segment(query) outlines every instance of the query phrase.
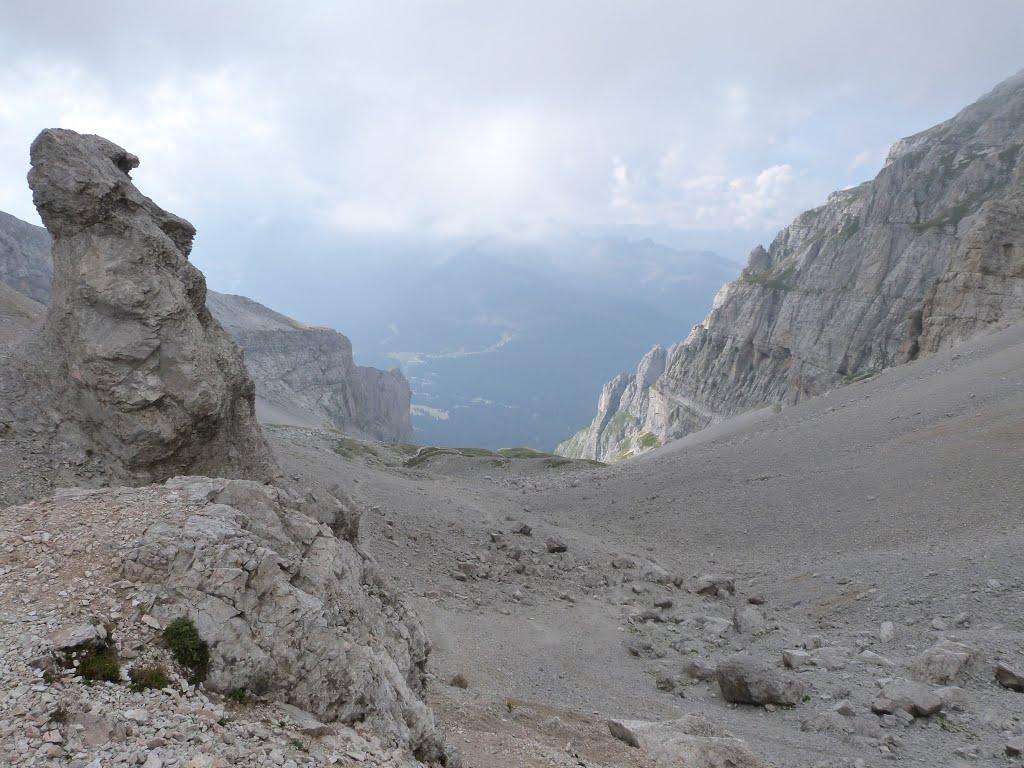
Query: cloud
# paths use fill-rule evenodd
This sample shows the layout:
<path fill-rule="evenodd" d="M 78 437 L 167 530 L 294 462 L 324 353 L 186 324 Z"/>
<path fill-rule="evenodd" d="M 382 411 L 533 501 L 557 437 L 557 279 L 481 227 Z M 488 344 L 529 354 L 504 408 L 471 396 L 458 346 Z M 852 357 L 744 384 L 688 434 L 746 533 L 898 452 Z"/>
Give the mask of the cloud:
<path fill-rule="evenodd" d="M 1024 23 L 1024 6 L 1013 0 L 991 0 L 985 13 L 1002 20 L 968 61 L 948 58 L 978 11 L 969 0 L 950 0 L 938 11 L 930 0 L 864 0 L 855 16 L 793 0 L 767 4 L 744 0 L 705 7 L 665 0 L 497 4 L 452 0 L 430 3 L 313 2 L 296 9 L 261 0 L 238 6 L 182 0 L 173 13 L 125 0 L 107 0 L 103 15 L 78 2 L 10 0 L 0 29 L 0 208 L 30 219 L 33 215 L 25 180 L 28 144 L 41 127 L 57 125 L 104 134 L 142 157 L 138 184 L 161 204 L 194 220 L 201 232 L 259 233 L 282 222 L 344 236 L 448 238 L 541 231 L 552 222 L 576 228 L 656 224 L 678 229 L 774 227 L 872 171 L 878 148 L 945 118 L 1019 66 L 1017 32 Z M 210 240 L 225 271 L 250 257 L 226 240 Z M 859 55 L 836 56 L 837 39 Z M 111 28 L 110 19 L 122 20 L 132 34 Z"/>

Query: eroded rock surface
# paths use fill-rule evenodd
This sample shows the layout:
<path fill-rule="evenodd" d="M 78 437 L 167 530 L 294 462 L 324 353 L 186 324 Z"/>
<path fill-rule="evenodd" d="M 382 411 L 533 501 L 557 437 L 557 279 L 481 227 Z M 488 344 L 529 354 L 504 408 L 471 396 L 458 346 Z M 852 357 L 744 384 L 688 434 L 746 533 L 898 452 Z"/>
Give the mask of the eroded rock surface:
<path fill-rule="evenodd" d="M 246 364 L 256 384 L 257 414 L 263 422 L 335 428 L 356 436 L 391 443 L 411 443 L 415 440 L 410 415 L 411 389 L 400 369 L 383 370 L 354 364 L 351 340 L 331 328 L 309 326 L 274 311 L 246 297 L 208 292 L 207 303 L 210 310 L 244 351 Z"/>
<path fill-rule="evenodd" d="M 139 158 L 101 137 L 57 129 L 43 131 L 32 144 L 29 181 L 37 208 L 51 236 L 54 272 L 51 302 L 41 332 L 11 353 L 11 363 L 0 378 L 0 419 L 13 439 L 5 447 L 5 462 L 22 463 L 26 472 L 2 482 L 0 502 L 23 500 L 54 485 L 117 481 L 143 483 L 189 472 L 269 480 L 276 471 L 254 413 L 254 386 L 244 366 L 239 349 L 207 310 L 205 278 L 188 260 L 195 231 L 190 223 L 160 208 L 135 187 L 129 175 Z"/>
<path fill-rule="evenodd" d="M 824 206 L 805 212 L 778 234 L 769 248 L 755 247 L 741 278 L 723 287 L 704 321 L 668 352 L 663 373 L 650 380 L 651 367 L 643 364 L 635 377 L 622 375 L 604 388 L 594 422 L 557 449 L 564 456 L 605 460 L 623 459 L 757 406 L 794 404 L 847 382 L 955 344 L 989 327 L 1024 320 L 1024 76 L 1021 72 L 948 121 L 895 144 L 876 179 L 831 195 Z M 657 348 L 643 360 L 653 362 L 659 357 Z"/>

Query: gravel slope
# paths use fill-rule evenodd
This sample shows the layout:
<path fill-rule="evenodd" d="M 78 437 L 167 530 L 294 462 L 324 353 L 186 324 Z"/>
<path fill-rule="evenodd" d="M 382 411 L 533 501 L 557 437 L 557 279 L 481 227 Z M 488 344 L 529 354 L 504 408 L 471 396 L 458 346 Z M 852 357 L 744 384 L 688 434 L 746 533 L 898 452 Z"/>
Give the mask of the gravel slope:
<path fill-rule="evenodd" d="M 339 483 L 368 508 L 362 528 L 371 551 L 411 595 L 435 642 L 436 706 L 463 739 L 469 765 L 579 764 L 564 750 L 554 759 L 541 720 L 503 705 L 509 699 L 561 711 L 581 740 L 603 738 L 603 717 L 666 719 L 697 711 L 741 737 L 772 766 L 881 765 L 893 757 L 912 765 L 1005 764 L 1006 743 L 1023 732 L 1024 696 L 993 683 L 994 661 L 1024 662 L 1024 573 L 1018 567 L 1024 529 L 1024 328 L 1019 325 L 778 412 L 753 411 L 617 467 L 541 466 L 535 461 L 444 456 L 408 470 L 381 445 L 363 455 L 335 454 L 336 433 L 296 428 L 268 429 L 270 441 L 287 472 L 317 486 Z M 717 684 L 683 679 L 686 662 L 698 659 L 712 667 L 734 651 L 746 650 L 782 670 L 781 651 L 819 642 L 827 648 L 795 676 L 808 686 L 809 700 L 775 711 L 723 703 Z M 960 639 L 979 653 L 955 682 L 965 691 L 938 716 L 895 722 L 871 713 L 880 678 L 912 676 L 916 657 L 942 638 Z M 698 575 L 718 571 L 736 579 L 737 594 L 721 598 L 696 594 Z M 750 596 L 760 601 L 765 630 L 756 634 L 727 627 Z M 592 759 L 589 764 L 640 765 L 639 749 Z M 895 638 L 884 642 L 878 636 L 881 622 L 893 621 Z M 442 684 L 457 673 L 469 679 L 466 691 Z M 548 553 L 547 538 L 560 538 L 569 551 Z M 510 532 L 519 521 L 532 526 L 531 537 Z M 500 746 L 516 732 L 519 753 Z M 847 703 L 849 716 L 832 711 Z"/>

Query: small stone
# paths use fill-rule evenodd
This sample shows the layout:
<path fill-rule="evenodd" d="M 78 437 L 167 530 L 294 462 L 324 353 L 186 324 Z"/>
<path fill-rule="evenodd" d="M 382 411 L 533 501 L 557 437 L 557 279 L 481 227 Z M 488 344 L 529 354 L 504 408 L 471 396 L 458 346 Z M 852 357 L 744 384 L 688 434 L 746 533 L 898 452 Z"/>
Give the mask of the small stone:
<path fill-rule="evenodd" d="M 812 655 L 803 650 L 795 650 L 783 650 L 783 661 L 786 667 L 792 669 L 798 669 L 808 664 L 812 661 Z"/>
<path fill-rule="evenodd" d="M 764 592 L 759 592 L 748 596 L 747 600 L 750 604 L 759 606 L 763 605 L 767 602 L 767 598 Z"/>
<path fill-rule="evenodd" d="M 532 527 L 524 523 L 517 523 L 512 526 L 511 531 L 514 534 L 525 536 L 532 536 Z"/>
<path fill-rule="evenodd" d="M 708 595 L 719 595 L 720 591 L 724 591 L 728 595 L 735 594 L 735 579 L 718 574 L 705 574 L 699 578 L 694 590 L 697 594 Z"/>
<path fill-rule="evenodd" d="M 883 643 L 890 643 L 895 637 L 896 632 L 894 623 L 891 621 L 885 621 L 881 623 L 879 630 L 879 640 Z"/>
<path fill-rule="evenodd" d="M 1024 674 L 1013 668 L 1004 662 L 997 662 L 995 672 L 995 679 L 998 684 L 1005 688 L 1024 693 Z"/>
<path fill-rule="evenodd" d="M 1024 735 L 1010 740 L 1006 745 L 1005 750 L 1005 754 L 1010 757 L 1019 757 L 1024 755 Z"/>
<path fill-rule="evenodd" d="M 549 553 L 565 553 L 568 549 L 568 545 L 563 540 L 553 537 L 549 537 L 545 543 L 546 551 Z"/>
<path fill-rule="evenodd" d="M 673 604 L 673 599 L 666 597 L 654 600 L 654 607 L 662 609 L 668 609 L 672 608 Z"/>
<path fill-rule="evenodd" d="M 148 614 L 147 614 L 142 617 L 142 622 L 153 629 L 160 630 L 162 627 L 161 623 L 154 617 Z"/>
<path fill-rule="evenodd" d="M 143 709 L 129 709 L 122 713 L 125 719 L 140 724 L 148 722 L 150 718 L 149 712 Z"/>
<path fill-rule="evenodd" d="M 766 620 L 762 613 L 756 608 L 750 605 L 735 608 L 733 616 L 733 623 L 736 631 L 742 634 L 747 634 L 754 635 L 763 633 L 766 628 Z"/>

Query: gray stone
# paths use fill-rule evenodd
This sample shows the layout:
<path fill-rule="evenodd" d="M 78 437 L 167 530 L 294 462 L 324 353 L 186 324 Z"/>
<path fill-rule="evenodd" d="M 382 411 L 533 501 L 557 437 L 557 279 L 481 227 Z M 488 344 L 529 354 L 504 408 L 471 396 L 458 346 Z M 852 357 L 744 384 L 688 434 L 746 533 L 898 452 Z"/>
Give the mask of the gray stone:
<path fill-rule="evenodd" d="M 879 631 L 879 640 L 883 643 L 890 643 L 895 637 L 896 632 L 894 623 L 890 621 L 885 621 L 881 623 Z"/>
<path fill-rule="evenodd" d="M 106 629 L 100 624 L 85 623 L 60 630 L 49 638 L 49 646 L 56 650 L 64 650 L 84 646 L 96 646 L 105 644 L 107 637 Z"/>
<path fill-rule="evenodd" d="M 746 654 L 736 654 L 724 660 L 718 665 L 716 677 L 724 699 L 729 702 L 757 705 L 773 704 L 793 706 L 800 702 L 806 690 L 802 683 L 776 670 L 765 661 Z"/>
<path fill-rule="evenodd" d="M 978 650 L 964 644 L 944 639 L 924 651 L 911 665 L 911 676 L 918 681 L 936 685 L 946 685 L 958 682 L 967 670 L 981 658 Z"/>
<path fill-rule="evenodd" d="M 751 605 L 736 607 L 733 616 L 733 623 L 737 631 L 742 634 L 760 634 L 766 631 L 766 620 L 762 613 L 756 608 Z"/>
<path fill-rule="evenodd" d="M 900 678 L 885 680 L 881 686 L 881 692 L 871 705 L 872 711 L 878 714 L 895 714 L 902 710 L 916 717 L 927 717 L 940 712 L 943 708 L 943 700 L 930 686 Z"/>
<path fill-rule="evenodd" d="M 650 755 L 661 764 L 685 766 L 689 768 L 765 768 L 766 764 L 750 751 L 745 742 L 732 736 L 729 732 L 716 727 L 700 716 L 689 715 L 678 720 L 662 722 L 623 720 L 608 720 L 610 734 L 632 747 L 637 748 Z"/>
<path fill-rule="evenodd" d="M 301 502 L 277 488 L 249 481 L 178 477 L 163 486 L 183 499 L 180 511 L 149 527 L 123 562 L 123 577 L 165 596 L 152 610 L 165 622 L 182 615 L 192 618 L 212 653 L 206 688 L 225 694 L 239 688 L 285 702 L 324 722 L 363 722 L 372 730 L 423 755 L 423 762 L 440 761 L 446 753 L 443 734 L 423 700 L 429 644 L 424 629 L 406 601 L 388 585 L 372 559 L 353 542 L 334 534 L 331 524 L 304 514 Z M 131 506 L 131 498 L 119 498 L 118 504 Z"/>
<path fill-rule="evenodd" d="M 697 594 L 708 595 L 716 595 L 723 590 L 731 595 L 735 593 L 735 581 L 733 578 L 718 574 L 706 574 L 698 578 L 694 590 Z"/>
<path fill-rule="evenodd" d="M 568 549 L 568 545 L 561 539 L 554 537 L 549 537 L 546 541 L 545 545 L 547 553 L 565 553 Z"/>
<path fill-rule="evenodd" d="M 1001 686 L 1015 691 L 1024 693 L 1024 674 L 1004 662 L 997 662 L 995 670 L 995 680 Z"/>

